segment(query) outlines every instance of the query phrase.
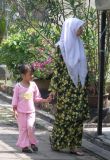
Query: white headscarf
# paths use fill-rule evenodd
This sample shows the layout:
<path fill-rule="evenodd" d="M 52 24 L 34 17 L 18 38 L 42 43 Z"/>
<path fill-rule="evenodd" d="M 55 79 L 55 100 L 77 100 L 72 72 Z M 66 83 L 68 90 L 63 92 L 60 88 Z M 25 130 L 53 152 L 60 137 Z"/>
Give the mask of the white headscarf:
<path fill-rule="evenodd" d="M 80 81 L 81 83 L 83 87 L 85 83 L 85 79 L 87 75 L 87 65 L 86 56 L 85 56 L 83 43 L 79 36 L 76 35 L 77 30 L 82 26 L 84 25 L 84 21 L 81 20 L 77 18 L 68 18 L 64 23 L 62 29 L 60 40 L 57 42 L 56 46 L 59 46 L 61 50 L 61 53 L 63 57 L 65 63 L 67 67 L 68 72 L 72 80 L 76 87 L 78 84 L 78 76 Z"/>

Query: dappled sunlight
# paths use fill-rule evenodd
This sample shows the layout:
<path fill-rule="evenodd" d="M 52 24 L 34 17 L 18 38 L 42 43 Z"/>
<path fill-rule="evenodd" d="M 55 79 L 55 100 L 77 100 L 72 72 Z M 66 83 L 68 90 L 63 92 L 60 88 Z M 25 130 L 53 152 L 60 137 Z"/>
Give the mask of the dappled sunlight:
<path fill-rule="evenodd" d="M 110 126 L 108 123 L 108 127 L 107 127 L 103 126 L 102 129 L 102 135 L 97 135 L 97 125 L 93 127 L 85 127 L 83 128 L 84 134 L 84 135 L 88 135 L 88 137 L 92 137 L 91 136 L 95 138 L 96 138 L 96 137 L 100 139 L 103 138 L 104 142 L 107 138 L 108 139 L 110 140 Z M 107 124 L 105 125 L 107 126 Z"/>
<path fill-rule="evenodd" d="M 0 106 L 0 123 L 2 124 L 6 124 L 12 126 L 17 126 L 16 121 L 13 115 L 12 109 L 9 108 L 11 107 L 5 106 L 7 107 L 3 106 Z"/>

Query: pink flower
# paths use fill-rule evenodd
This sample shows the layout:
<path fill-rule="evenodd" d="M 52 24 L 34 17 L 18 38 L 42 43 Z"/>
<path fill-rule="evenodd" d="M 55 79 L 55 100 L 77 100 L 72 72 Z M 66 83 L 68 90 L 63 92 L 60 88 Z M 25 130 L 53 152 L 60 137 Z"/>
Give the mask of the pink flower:
<path fill-rule="evenodd" d="M 51 63 L 52 62 L 52 58 L 50 56 L 46 61 L 42 62 L 33 62 L 33 64 L 32 64 L 34 68 L 44 69 L 46 65 Z"/>

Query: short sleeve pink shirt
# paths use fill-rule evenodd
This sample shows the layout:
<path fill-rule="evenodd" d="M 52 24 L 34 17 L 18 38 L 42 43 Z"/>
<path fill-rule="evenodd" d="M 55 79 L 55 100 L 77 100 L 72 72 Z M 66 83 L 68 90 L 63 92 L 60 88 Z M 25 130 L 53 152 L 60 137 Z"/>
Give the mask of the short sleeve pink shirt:
<path fill-rule="evenodd" d="M 16 84 L 14 88 L 14 92 L 12 100 L 12 104 L 13 106 L 17 106 L 17 111 L 23 113 L 30 113 L 35 112 L 35 108 L 34 101 L 38 101 L 38 102 L 42 99 L 38 88 L 35 82 L 31 81 L 30 84 L 30 86 L 26 88 L 26 87 L 23 86 L 19 83 Z"/>

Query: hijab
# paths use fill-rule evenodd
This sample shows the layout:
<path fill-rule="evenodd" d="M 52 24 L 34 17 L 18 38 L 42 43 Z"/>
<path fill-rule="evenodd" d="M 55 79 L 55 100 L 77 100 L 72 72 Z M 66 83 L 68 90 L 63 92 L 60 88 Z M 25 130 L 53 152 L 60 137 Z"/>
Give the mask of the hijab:
<path fill-rule="evenodd" d="M 76 87 L 77 87 L 78 83 L 79 79 L 80 81 L 82 86 L 86 85 L 85 84 L 85 80 L 87 75 L 87 63 L 86 56 L 85 56 L 83 43 L 79 36 L 77 36 L 77 31 L 80 27 L 84 25 L 84 21 L 81 20 L 77 18 L 68 18 L 68 20 L 67 18 L 63 24 L 62 29 L 62 30 L 61 34 L 60 39 L 56 44 L 56 46 L 59 46 L 65 63 L 69 74 L 72 80 Z"/>

